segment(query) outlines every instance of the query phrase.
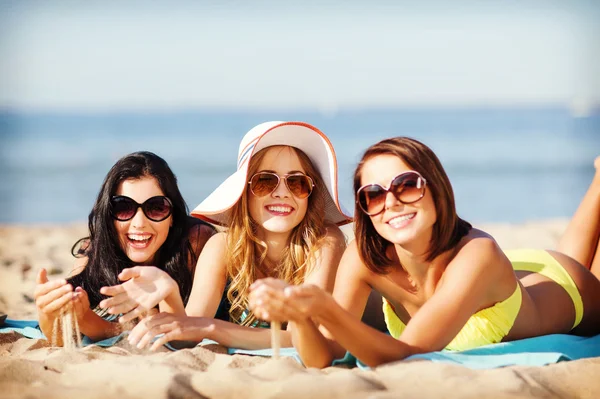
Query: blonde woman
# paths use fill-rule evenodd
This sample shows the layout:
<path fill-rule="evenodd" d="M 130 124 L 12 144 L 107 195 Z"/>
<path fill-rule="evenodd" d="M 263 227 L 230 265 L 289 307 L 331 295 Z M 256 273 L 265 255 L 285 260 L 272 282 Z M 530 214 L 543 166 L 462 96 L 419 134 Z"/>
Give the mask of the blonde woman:
<path fill-rule="evenodd" d="M 201 341 L 206 338 L 214 340 L 226 346 L 248 349 L 259 349 L 270 347 L 270 331 L 260 328 L 269 324 L 259 322 L 253 313 L 248 310 L 248 297 L 251 284 L 260 278 L 273 277 L 294 285 L 305 283 L 314 284 L 328 292 L 332 291 L 338 263 L 345 248 L 345 238 L 338 226 L 351 221 L 339 204 L 337 190 L 337 164 L 333 147 L 325 135 L 309 124 L 296 122 L 267 122 L 253 128 L 243 138 L 238 151 L 238 170 L 225 181 L 193 211 L 192 215 L 227 228 L 209 239 L 199 257 L 190 298 L 185 309 L 174 305 L 172 312 L 164 312 L 147 318 L 136 326 L 129 336 L 129 341 L 140 348 L 145 347 L 158 335 L 165 334 L 153 343 L 152 350 L 171 340 Z M 104 303 L 111 311 L 128 312 L 133 308 L 143 310 L 171 296 L 169 290 L 154 286 L 143 295 L 127 294 L 136 291 L 132 280 L 115 288 L 114 297 Z M 219 320 L 215 316 L 224 303 L 229 304 L 229 321 Z M 283 346 L 292 346 L 290 332 L 283 331 L 280 338 Z M 142 307 L 139 302 L 154 297 Z"/>

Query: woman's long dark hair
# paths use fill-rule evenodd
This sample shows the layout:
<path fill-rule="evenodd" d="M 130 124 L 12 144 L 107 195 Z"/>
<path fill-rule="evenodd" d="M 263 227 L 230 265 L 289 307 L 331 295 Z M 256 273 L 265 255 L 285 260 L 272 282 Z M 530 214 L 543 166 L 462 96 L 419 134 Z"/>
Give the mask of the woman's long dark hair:
<path fill-rule="evenodd" d="M 154 177 L 164 194 L 171 200 L 173 206 L 172 215 L 172 224 L 166 240 L 156 254 L 154 265 L 168 273 L 178 284 L 182 299 L 186 303 L 190 293 L 192 284 L 192 274 L 187 266 L 190 259 L 195 266 L 197 258 L 189 241 L 188 237 L 190 226 L 187 206 L 177 186 L 177 179 L 166 162 L 154 153 L 142 151 L 127 155 L 117 161 L 106 176 L 88 219 L 89 233 L 89 245 L 85 253 L 88 259 L 85 269 L 80 273 L 68 279 L 73 287 L 80 286 L 87 292 L 92 309 L 105 297 L 99 293 L 101 287 L 119 284 L 118 275 L 123 269 L 135 266 L 122 249 L 110 210 L 110 200 L 115 194 L 121 182 L 128 179 L 138 179 L 146 177 Z"/>

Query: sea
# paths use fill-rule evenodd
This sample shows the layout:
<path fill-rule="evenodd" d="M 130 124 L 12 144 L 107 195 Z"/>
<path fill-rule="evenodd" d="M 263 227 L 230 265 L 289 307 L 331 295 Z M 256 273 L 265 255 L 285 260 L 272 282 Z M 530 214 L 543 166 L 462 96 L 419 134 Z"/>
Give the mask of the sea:
<path fill-rule="evenodd" d="M 348 209 L 353 210 L 352 173 L 364 150 L 381 139 L 396 136 L 409 136 L 424 142 L 436 152 L 452 182 L 459 215 L 474 223 L 498 222 L 511 223 L 571 217 L 594 175 L 593 161 L 600 153 L 600 111 L 576 116 L 566 107 L 472 108 L 423 108 L 302 111 L 246 111 L 206 110 L 107 112 L 102 113 L 0 111 L 0 224 L 50 224 L 86 221 L 106 173 L 118 158 L 133 151 L 146 150 L 157 153 L 168 162 L 178 178 L 180 190 L 191 210 L 235 170 L 239 141 L 251 127 L 270 120 L 310 122 L 327 134 L 335 148 L 339 164 L 339 181 L 341 201 Z"/>

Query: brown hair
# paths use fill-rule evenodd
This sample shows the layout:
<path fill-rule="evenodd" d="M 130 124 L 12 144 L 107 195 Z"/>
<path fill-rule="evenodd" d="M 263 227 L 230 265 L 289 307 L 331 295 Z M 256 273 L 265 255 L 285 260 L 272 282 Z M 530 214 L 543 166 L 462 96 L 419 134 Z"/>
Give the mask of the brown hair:
<path fill-rule="evenodd" d="M 429 249 L 427 256 L 427 261 L 431 261 L 444 252 L 454 247 L 471 229 L 471 225 L 457 215 L 453 191 L 448 177 L 437 157 L 431 149 L 419 141 L 405 137 L 397 137 L 380 141 L 367 149 L 357 167 L 354 174 L 354 193 L 361 187 L 361 173 L 364 166 L 369 160 L 378 155 L 390 155 L 397 156 L 405 163 L 424 177 L 430 190 L 437 214 L 437 219 L 434 225 Z M 354 229 L 360 258 L 371 271 L 380 274 L 386 274 L 391 265 L 391 261 L 386 255 L 386 249 L 390 243 L 378 234 L 374 227 L 370 217 L 363 212 L 356 201 L 355 206 L 355 224 Z"/>
<path fill-rule="evenodd" d="M 230 317 L 233 321 L 249 326 L 253 325 L 257 319 L 251 312 L 244 319 L 242 315 L 248 307 L 249 286 L 257 279 L 257 272 L 264 267 L 268 249 L 267 244 L 261 240 L 257 234 L 257 225 L 250 217 L 248 206 L 249 189 L 245 189 L 240 199 L 232 208 L 227 233 L 227 275 L 230 282 L 227 294 L 227 298 L 231 304 Z M 306 174 L 313 179 L 315 185 L 311 194 L 308 198 L 307 212 L 301 222 L 292 230 L 288 239 L 288 246 L 283 257 L 275 268 L 269 270 L 270 276 L 283 280 L 290 284 L 297 285 L 303 283 L 305 278 L 312 270 L 315 264 L 315 254 L 322 244 L 326 231 L 323 223 L 325 198 L 327 190 L 321 177 L 306 154 L 297 148 L 285 146 L 276 146 L 283 148 L 289 148 L 297 155 Z M 250 161 L 247 175 L 251 176 L 257 172 L 259 166 L 267 151 L 273 147 L 268 147 L 253 155 Z"/>

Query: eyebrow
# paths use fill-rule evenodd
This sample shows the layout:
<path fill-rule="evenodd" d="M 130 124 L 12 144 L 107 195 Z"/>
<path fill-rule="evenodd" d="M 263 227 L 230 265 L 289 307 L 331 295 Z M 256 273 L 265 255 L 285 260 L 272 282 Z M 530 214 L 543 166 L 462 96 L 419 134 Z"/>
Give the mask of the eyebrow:
<path fill-rule="evenodd" d="M 300 174 L 305 174 L 305 172 L 298 170 L 293 170 L 286 173 L 286 174 L 290 175 L 293 174 L 302 173 Z M 265 172 L 277 174 L 277 172 L 273 170 L 262 170 L 258 172 Z"/>

